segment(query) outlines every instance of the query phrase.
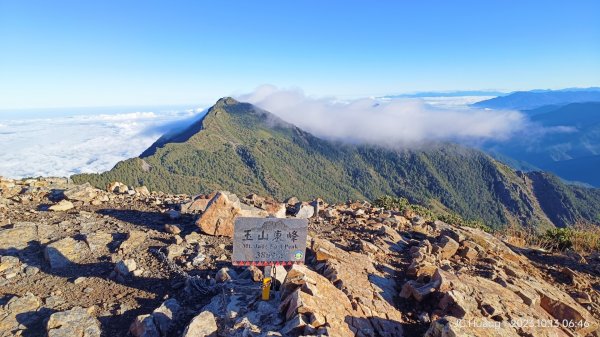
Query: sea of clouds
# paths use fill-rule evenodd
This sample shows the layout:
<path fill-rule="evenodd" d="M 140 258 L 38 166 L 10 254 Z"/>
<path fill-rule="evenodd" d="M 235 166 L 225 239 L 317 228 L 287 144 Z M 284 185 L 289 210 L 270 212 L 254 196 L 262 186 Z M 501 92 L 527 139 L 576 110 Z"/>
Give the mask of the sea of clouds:
<path fill-rule="evenodd" d="M 15 178 L 46 176 L 68 176 L 78 173 L 102 172 L 110 169 L 119 161 L 139 155 L 167 130 L 183 122 L 191 122 L 203 109 L 189 109 L 180 111 L 134 112 L 113 113 L 112 108 L 110 113 L 78 114 L 67 116 L 62 115 L 50 118 L 37 116 L 22 118 L 3 119 L 0 111 L 0 176 Z"/>
<path fill-rule="evenodd" d="M 397 147 L 414 147 L 432 142 L 449 141 L 472 143 L 488 140 L 504 140 L 524 129 L 528 122 L 521 113 L 514 111 L 494 111 L 469 108 L 468 104 L 488 98 L 484 97 L 442 97 L 389 99 L 385 98 L 362 98 L 342 101 L 332 97 L 314 97 L 306 95 L 299 89 L 282 89 L 266 85 L 258 88 L 250 93 L 236 96 L 238 100 L 250 102 L 319 137 L 355 143 L 369 143 Z M 15 113 L 3 114 L 0 110 L 0 176 L 15 178 L 46 176 L 68 176 L 78 173 L 102 172 L 110 169 L 119 161 L 138 156 L 164 133 L 183 128 L 201 118 L 206 111 L 202 108 L 183 108 L 176 110 L 131 111 L 110 109 L 95 108 L 87 111 L 72 110 L 40 115 L 26 116 Z"/>

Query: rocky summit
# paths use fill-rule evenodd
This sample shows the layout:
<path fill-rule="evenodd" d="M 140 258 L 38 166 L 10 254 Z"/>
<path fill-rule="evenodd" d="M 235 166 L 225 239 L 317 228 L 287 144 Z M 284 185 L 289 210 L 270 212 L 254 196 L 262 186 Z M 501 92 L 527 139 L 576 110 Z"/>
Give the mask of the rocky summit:
<path fill-rule="evenodd" d="M 168 194 L 115 182 L 100 190 L 88 184 L 78 185 L 60 177 L 20 180 L 0 179 L 0 336 L 127 336 L 144 337 L 179 336 L 337 336 L 378 337 L 407 336 L 600 336 L 600 255 L 597 251 L 583 256 L 572 251 L 554 252 L 519 244 L 517 239 L 505 233 L 490 234 L 479 229 L 435 220 L 413 210 L 401 211 L 377 207 L 361 200 L 332 205 L 323 200 L 279 200 L 254 194 L 239 196 L 223 190 L 204 195 Z M 309 218 L 309 233 L 305 265 L 275 266 L 274 290 L 269 301 L 261 300 L 263 272 L 259 267 L 235 267 L 231 265 L 233 222 L 239 216 Z"/>

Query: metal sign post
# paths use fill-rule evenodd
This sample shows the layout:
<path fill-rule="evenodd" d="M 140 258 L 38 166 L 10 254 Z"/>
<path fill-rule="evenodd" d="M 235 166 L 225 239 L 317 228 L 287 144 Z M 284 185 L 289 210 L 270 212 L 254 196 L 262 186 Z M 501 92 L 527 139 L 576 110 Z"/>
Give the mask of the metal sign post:
<path fill-rule="evenodd" d="M 262 296 L 263 300 L 268 300 L 270 296 L 270 288 L 273 283 L 272 267 L 279 265 L 290 265 L 300 263 L 304 263 L 305 257 L 308 228 L 308 219 L 251 218 L 241 217 L 236 219 L 234 227 L 232 264 L 236 266 L 265 266 Z"/>

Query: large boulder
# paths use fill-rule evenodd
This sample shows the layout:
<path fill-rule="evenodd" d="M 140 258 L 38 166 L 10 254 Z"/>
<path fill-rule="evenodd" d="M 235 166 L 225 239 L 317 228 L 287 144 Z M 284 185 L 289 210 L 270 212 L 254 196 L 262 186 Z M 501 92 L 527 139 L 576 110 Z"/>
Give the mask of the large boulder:
<path fill-rule="evenodd" d="M 47 323 L 47 331 L 48 337 L 71 337 L 75 336 L 80 337 L 100 337 L 101 333 L 100 322 L 85 309 L 80 307 L 74 307 L 73 309 L 61 312 L 57 312 L 51 315 Z"/>
<path fill-rule="evenodd" d="M 285 335 L 292 335 L 306 331 L 317 331 L 321 329 L 326 329 L 329 336 L 373 336 L 396 337 L 403 336 L 403 330 L 400 324 L 399 312 L 385 301 L 378 302 L 379 306 L 371 307 L 371 303 L 362 303 L 363 297 L 356 301 L 354 295 L 359 295 L 354 288 L 339 289 L 328 279 L 302 265 L 294 265 L 288 273 L 282 286 L 282 299 L 280 310 L 286 318 L 287 322 L 281 332 Z M 367 287 L 366 291 L 373 290 L 368 285 L 373 285 L 368 281 L 362 285 Z M 346 279 L 344 274 L 344 281 L 354 282 L 352 279 Z M 365 281 L 361 278 L 355 282 Z"/>
<path fill-rule="evenodd" d="M 220 191 L 209 202 L 205 211 L 200 218 L 196 221 L 196 225 L 206 234 L 220 236 L 233 237 L 233 230 L 235 218 L 241 213 L 241 205 L 237 195 L 224 191 Z"/>

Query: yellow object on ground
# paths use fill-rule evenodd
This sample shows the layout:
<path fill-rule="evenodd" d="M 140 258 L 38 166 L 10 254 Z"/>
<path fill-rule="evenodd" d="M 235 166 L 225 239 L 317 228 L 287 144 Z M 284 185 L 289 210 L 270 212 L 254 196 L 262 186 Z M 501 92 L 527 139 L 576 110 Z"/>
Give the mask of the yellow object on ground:
<path fill-rule="evenodd" d="M 263 279 L 262 294 L 262 300 L 268 301 L 270 298 L 271 279 L 271 277 L 266 277 Z"/>

